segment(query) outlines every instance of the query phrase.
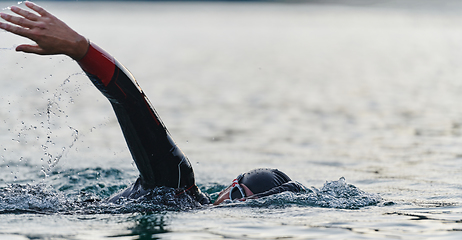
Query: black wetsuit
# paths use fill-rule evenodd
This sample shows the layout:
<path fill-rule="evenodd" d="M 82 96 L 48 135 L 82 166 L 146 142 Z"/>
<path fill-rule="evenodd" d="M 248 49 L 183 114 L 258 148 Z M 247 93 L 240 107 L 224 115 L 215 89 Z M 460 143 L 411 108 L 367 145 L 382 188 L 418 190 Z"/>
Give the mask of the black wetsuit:
<path fill-rule="evenodd" d="M 178 147 L 147 98 L 130 72 L 110 55 L 96 45 L 91 43 L 88 51 L 84 58 L 78 61 L 79 64 L 94 84 L 109 100 L 114 110 L 132 156 L 140 173 L 139 179 L 130 187 L 116 196 L 111 197 L 110 201 L 114 201 L 121 197 L 132 198 L 137 198 L 154 187 L 164 186 L 183 190 L 201 204 L 206 204 L 211 201 L 197 188 L 192 167 L 188 159 Z"/>
<path fill-rule="evenodd" d="M 188 159 L 175 143 L 160 118 L 135 80 L 128 70 L 110 55 L 95 44 L 91 43 L 87 53 L 78 63 L 94 84 L 109 100 L 114 110 L 132 156 L 141 175 L 134 184 L 122 192 L 111 197 L 108 201 L 114 202 L 121 197 L 135 199 L 148 194 L 151 188 L 164 186 L 174 188 L 180 193 L 188 194 L 201 204 L 210 204 L 210 199 L 197 188 L 192 167 Z M 256 197 L 262 197 L 285 191 L 299 192 L 303 189 L 302 185 L 291 181 L 287 175 L 275 169 L 257 169 L 242 175 L 241 181 L 249 187 Z"/>

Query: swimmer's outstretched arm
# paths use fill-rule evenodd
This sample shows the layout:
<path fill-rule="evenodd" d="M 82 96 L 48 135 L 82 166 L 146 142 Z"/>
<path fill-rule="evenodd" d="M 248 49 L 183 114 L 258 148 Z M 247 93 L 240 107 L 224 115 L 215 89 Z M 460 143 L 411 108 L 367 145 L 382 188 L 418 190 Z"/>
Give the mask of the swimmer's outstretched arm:
<path fill-rule="evenodd" d="M 2 13 L 1 17 L 12 24 L 0 23 L 0 28 L 35 41 L 38 45 L 19 45 L 16 50 L 24 52 L 45 55 L 63 54 L 75 59 L 95 85 L 109 100 L 115 112 L 130 151 L 140 173 L 140 178 L 135 185 L 123 192 L 120 196 L 129 197 L 135 197 L 141 186 L 143 189 L 159 186 L 164 186 L 183 189 L 202 203 L 207 203 L 208 199 L 201 194 L 195 183 L 194 174 L 190 162 L 177 146 L 147 98 L 130 73 L 122 65 L 106 52 L 77 33 L 60 20 L 40 7 L 30 2 L 26 2 L 26 6 L 37 12 L 40 16 L 17 7 L 12 7 L 11 11 L 23 17 L 17 17 Z"/>

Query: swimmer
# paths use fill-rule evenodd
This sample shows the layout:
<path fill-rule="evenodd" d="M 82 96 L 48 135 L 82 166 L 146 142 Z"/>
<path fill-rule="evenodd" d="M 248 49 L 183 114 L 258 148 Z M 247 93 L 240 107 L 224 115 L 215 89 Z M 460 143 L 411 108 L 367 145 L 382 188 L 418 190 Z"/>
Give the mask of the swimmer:
<path fill-rule="evenodd" d="M 193 169 L 187 157 L 179 148 L 131 73 L 113 57 L 95 44 L 73 30 L 63 22 L 41 7 L 31 2 L 26 2 L 25 5 L 36 13 L 12 6 L 11 11 L 20 16 L 0 13 L 1 18 L 10 23 L 0 23 L 0 28 L 17 35 L 30 39 L 37 44 L 32 45 L 24 44 L 17 46 L 16 51 L 41 55 L 52 55 L 63 54 L 69 56 L 77 62 L 92 82 L 111 103 L 131 154 L 140 174 L 136 182 L 126 189 L 108 199 L 109 202 L 116 202 L 121 198 L 136 199 L 147 195 L 151 189 L 162 186 L 175 188 L 178 194 L 187 194 L 199 203 L 203 205 L 211 203 L 209 197 L 200 191 L 196 184 Z M 230 186 L 221 192 L 214 204 L 219 204 L 228 199 L 233 200 L 238 199 L 242 201 L 266 196 L 286 191 L 299 192 L 305 189 L 302 185 L 293 181 L 284 173 L 276 169 L 268 169 L 264 168 L 255 170 L 239 175 Z"/>

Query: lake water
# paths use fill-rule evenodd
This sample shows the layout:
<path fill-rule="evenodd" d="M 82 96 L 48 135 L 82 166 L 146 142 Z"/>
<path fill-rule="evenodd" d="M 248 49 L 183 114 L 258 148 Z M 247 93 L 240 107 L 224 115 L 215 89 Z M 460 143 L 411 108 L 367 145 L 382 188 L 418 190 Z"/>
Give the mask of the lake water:
<path fill-rule="evenodd" d="M 114 205 L 98 202 L 134 182 L 138 174 L 109 103 L 92 85 L 74 61 L 62 56 L 45 57 L 15 53 L 14 47 L 28 40 L 0 31 L 0 133 L 0 239 L 282 239 L 460 239 L 462 235 L 462 58 L 462 4 L 455 1 L 370 2 L 367 6 L 355 0 L 344 3 L 314 1 L 305 3 L 240 2 L 230 3 L 70 2 L 38 2 L 78 31 L 111 53 L 133 73 L 181 148 L 189 157 L 195 170 L 199 186 L 213 198 L 240 173 L 259 167 L 276 167 L 315 192 L 302 194 L 285 193 L 261 199 L 202 208 L 171 205 L 167 189 L 163 200 L 149 204 L 133 202 Z M 18 2 L 0 2 L 3 12 L 9 6 Z"/>

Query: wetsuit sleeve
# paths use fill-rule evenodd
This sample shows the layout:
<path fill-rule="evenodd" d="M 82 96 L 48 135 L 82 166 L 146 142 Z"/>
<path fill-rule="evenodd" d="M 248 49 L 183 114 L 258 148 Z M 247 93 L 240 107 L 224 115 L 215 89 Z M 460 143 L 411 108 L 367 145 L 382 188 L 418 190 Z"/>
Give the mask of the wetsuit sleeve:
<path fill-rule="evenodd" d="M 194 174 L 190 162 L 172 139 L 169 133 L 156 112 L 130 72 L 110 55 L 93 43 L 91 43 L 88 51 L 84 58 L 78 61 L 78 63 L 93 83 L 109 100 L 113 108 L 132 156 L 140 173 L 141 185 L 146 188 L 151 188 L 157 186 L 165 186 L 175 188 L 182 188 L 189 189 L 195 186 Z"/>
<path fill-rule="evenodd" d="M 288 191 L 296 193 L 306 191 L 306 189 L 303 185 L 299 183 L 294 181 L 290 181 L 279 186 L 273 188 L 267 191 L 253 195 L 249 198 L 258 198 L 265 197 L 271 195 Z"/>

